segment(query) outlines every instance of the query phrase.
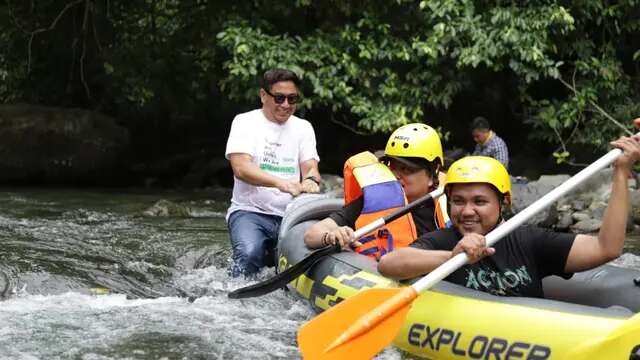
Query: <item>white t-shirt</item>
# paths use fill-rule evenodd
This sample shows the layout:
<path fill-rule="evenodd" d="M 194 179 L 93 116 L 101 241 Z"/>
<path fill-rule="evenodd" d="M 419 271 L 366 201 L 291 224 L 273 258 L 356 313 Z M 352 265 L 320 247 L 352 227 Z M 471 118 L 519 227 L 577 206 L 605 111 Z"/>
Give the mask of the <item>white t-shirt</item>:
<path fill-rule="evenodd" d="M 229 154 L 236 153 L 243 153 L 251 155 L 254 163 L 258 165 L 260 169 L 272 175 L 285 179 L 300 180 L 300 163 L 313 159 L 319 160 L 316 145 L 315 133 L 311 124 L 307 121 L 292 115 L 283 125 L 268 120 L 260 108 L 249 112 L 237 115 L 233 120 L 226 148 L 225 157 L 229 160 Z M 285 208 L 294 198 L 288 193 L 284 193 L 274 187 L 255 186 L 241 180 L 234 176 L 234 184 L 231 205 L 227 212 L 227 217 L 236 210 L 245 210 L 274 215 L 283 216 Z"/>

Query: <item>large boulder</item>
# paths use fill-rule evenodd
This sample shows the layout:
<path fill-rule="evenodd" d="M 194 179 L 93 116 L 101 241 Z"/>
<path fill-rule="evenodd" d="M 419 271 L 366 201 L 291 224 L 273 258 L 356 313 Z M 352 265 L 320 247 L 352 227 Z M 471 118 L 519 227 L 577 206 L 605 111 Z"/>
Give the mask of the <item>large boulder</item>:
<path fill-rule="evenodd" d="M 528 182 L 522 179 L 512 179 L 512 189 L 513 201 L 512 210 L 516 213 L 523 210 L 549 192 L 567 180 L 570 175 L 542 175 L 539 180 Z M 527 223 L 546 227 L 550 227 L 558 221 L 558 212 L 555 206 L 549 206 L 528 220 Z"/>
<path fill-rule="evenodd" d="M 121 160 L 129 146 L 129 134 L 125 128 L 118 125 L 114 119 L 98 113 L 80 109 L 54 108 L 30 105 L 1 105 L 0 110 L 0 184 L 29 185 L 109 185 L 122 174 Z"/>

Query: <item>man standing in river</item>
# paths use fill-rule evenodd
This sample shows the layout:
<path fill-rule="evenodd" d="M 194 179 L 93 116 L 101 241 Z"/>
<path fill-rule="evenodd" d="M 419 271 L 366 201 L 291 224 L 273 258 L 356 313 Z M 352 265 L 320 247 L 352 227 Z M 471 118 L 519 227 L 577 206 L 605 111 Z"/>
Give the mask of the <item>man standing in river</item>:
<path fill-rule="evenodd" d="M 277 243 L 278 230 L 286 205 L 292 201 L 293 197 L 303 192 L 313 193 L 318 192 L 321 179 L 318 169 L 319 157 L 316 148 L 315 133 L 310 123 L 293 115 L 300 98 L 298 90 L 299 80 L 295 73 L 284 69 L 272 69 L 264 73 L 262 87 L 259 91 L 262 108 L 238 115 L 234 118 L 228 140 L 225 155 L 231 164 L 234 176 L 233 196 L 227 214 L 227 220 L 233 253 L 232 276 L 256 274 L 263 266 L 274 265 L 273 251 Z"/>

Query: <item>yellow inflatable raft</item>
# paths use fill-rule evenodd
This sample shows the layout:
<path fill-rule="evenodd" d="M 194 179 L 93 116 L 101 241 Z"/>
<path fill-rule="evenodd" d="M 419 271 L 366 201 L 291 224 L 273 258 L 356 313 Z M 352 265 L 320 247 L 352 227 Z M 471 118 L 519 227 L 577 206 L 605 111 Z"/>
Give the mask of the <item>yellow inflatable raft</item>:
<path fill-rule="evenodd" d="M 557 359 L 640 359 L 640 271 L 607 265 L 587 272 L 576 274 L 569 280 L 553 277 L 545 279 L 544 284 L 546 299 L 499 297 L 476 291 L 444 281 L 423 294 L 415 301 L 394 343 L 396 347 L 418 356 L 434 359 L 524 359 L 532 360 Z M 324 258 L 307 272 L 289 285 L 291 289 L 309 301 L 316 310 L 322 311 L 366 288 L 403 286 L 377 273 L 375 261 L 368 257 L 345 252 Z M 342 206 L 342 199 L 322 199 L 305 203 L 288 212 L 281 225 L 278 268 L 282 269 L 294 264 L 310 253 L 303 243 L 302 237 L 307 227 Z"/>

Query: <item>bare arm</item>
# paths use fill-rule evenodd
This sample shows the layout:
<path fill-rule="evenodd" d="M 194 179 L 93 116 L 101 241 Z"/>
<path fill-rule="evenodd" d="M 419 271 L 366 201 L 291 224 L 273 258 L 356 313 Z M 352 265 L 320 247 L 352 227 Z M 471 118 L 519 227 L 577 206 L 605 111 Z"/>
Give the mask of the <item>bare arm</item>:
<path fill-rule="evenodd" d="M 318 161 L 314 159 L 309 160 L 305 161 L 300 164 L 302 177 L 303 179 L 301 183 L 302 188 L 302 192 L 311 193 L 316 193 L 320 191 L 319 183 L 321 180 L 321 176 L 318 169 Z M 318 183 L 312 180 L 306 179 L 312 176 Z"/>
<path fill-rule="evenodd" d="M 457 243 L 452 251 L 440 250 L 430 250 L 414 248 L 411 247 L 398 249 L 382 257 L 378 265 L 378 271 L 385 276 L 397 279 L 404 279 L 411 278 L 428 273 L 432 271 L 453 257 L 463 252 L 467 253 L 468 263 L 475 263 L 486 257 L 495 254 L 495 249 L 491 247 L 486 247 L 486 239 L 483 235 L 472 233 L 466 235 L 461 239 Z"/>
<path fill-rule="evenodd" d="M 310 248 L 319 248 L 325 246 L 322 243 L 322 238 L 324 234 L 333 231 L 339 227 L 333 219 L 329 218 L 326 218 L 318 222 L 317 222 L 307 229 L 304 235 L 304 241 L 306 246 Z"/>
<path fill-rule="evenodd" d="M 576 237 L 569 253 L 565 267 L 565 272 L 574 272 L 586 270 L 603 264 L 620 256 L 623 250 L 627 221 L 630 205 L 628 190 L 628 179 L 632 166 L 640 157 L 640 138 L 635 137 L 624 137 L 611 143 L 615 146 L 620 148 L 625 152 L 616 161 L 613 175 L 612 190 L 603 218 L 603 222 L 597 237 L 581 234 Z"/>
<path fill-rule="evenodd" d="M 440 250 L 426 250 L 409 247 L 398 249 L 383 256 L 378 264 L 378 271 L 384 276 L 401 280 L 416 277 L 430 272 L 451 258 L 453 252 Z"/>
<path fill-rule="evenodd" d="M 288 181 L 272 175 L 263 171 L 254 163 L 253 163 L 251 155 L 243 153 L 233 153 L 229 155 L 229 159 L 235 177 L 250 184 L 257 186 L 273 187 L 277 188 L 281 191 L 289 193 L 295 196 L 301 192 L 301 187 L 299 183 L 295 181 Z"/>
<path fill-rule="evenodd" d="M 305 232 L 304 239 L 306 245 L 310 248 L 318 248 L 339 243 L 343 250 L 351 251 L 353 247 L 363 245 L 355 239 L 353 229 L 348 226 L 339 226 L 332 218 L 327 218 L 314 224 Z"/>

